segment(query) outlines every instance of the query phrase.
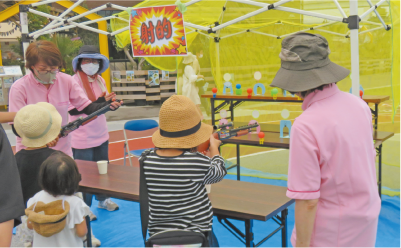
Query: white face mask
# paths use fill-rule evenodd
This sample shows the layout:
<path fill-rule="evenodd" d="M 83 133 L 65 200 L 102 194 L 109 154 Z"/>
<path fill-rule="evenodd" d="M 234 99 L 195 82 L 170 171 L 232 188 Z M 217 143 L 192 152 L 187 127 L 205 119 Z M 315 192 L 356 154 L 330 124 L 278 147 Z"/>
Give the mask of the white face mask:
<path fill-rule="evenodd" d="M 99 69 L 99 64 L 88 63 L 90 64 L 85 64 L 81 65 L 82 71 L 86 74 L 90 76 L 91 76 L 97 73 Z"/>

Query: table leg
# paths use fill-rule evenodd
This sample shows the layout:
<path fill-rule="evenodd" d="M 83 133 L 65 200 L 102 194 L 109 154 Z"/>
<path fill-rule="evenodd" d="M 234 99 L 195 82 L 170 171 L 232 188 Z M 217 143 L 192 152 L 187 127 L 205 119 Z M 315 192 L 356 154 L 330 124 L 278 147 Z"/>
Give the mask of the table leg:
<path fill-rule="evenodd" d="M 89 215 L 85 217 L 87 226 L 87 247 L 92 247 L 92 243 L 91 236 L 92 238 L 91 231 L 91 224 Z"/>
<path fill-rule="evenodd" d="M 375 103 L 375 128 L 374 128 L 376 132 L 378 128 L 378 118 L 379 110 L 378 105 L 379 104 Z"/>
<path fill-rule="evenodd" d="M 378 162 L 378 188 L 380 199 L 381 197 L 382 180 L 382 143 L 378 148 L 379 161 Z"/>
<path fill-rule="evenodd" d="M 288 210 L 287 208 L 282 211 L 281 212 L 281 220 L 283 227 L 281 231 L 282 233 L 282 247 L 287 247 L 287 220 Z"/>
<path fill-rule="evenodd" d="M 253 236 L 253 229 L 252 231 L 253 225 L 253 220 L 245 220 L 245 231 L 246 247 L 254 247 Z"/>
<path fill-rule="evenodd" d="M 229 107 L 231 114 L 231 121 L 234 122 L 234 110 L 233 101 L 230 101 L 230 107 Z"/>
<path fill-rule="evenodd" d="M 91 231 L 91 223 L 89 215 L 85 217 L 86 222 L 87 226 L 87 247 L 92 247 L 92 243 L 91 236 L 92 238 Z M 83 193 L 83 198 L 85 202 L 88 206 L 91 206 L 91 202 L 89 202 L 89 198 L 86 193 Z M 93 195 L 89 195 L 91 196 Z M 93 197 L 89 197 L 91 198 Z"/>
<path fill-rule="evenodd" d="M 237 180 L 240 181 L 240 145 L 238 144 L 236 145 L 237 159 Z"/>
<path fill-rule="evenodd" d="M 211 104 L 211 118 L 212 122 L 211 124 L 212 126 L 215 125 L 215 102 L 213 98 L 210 98 Z"/>

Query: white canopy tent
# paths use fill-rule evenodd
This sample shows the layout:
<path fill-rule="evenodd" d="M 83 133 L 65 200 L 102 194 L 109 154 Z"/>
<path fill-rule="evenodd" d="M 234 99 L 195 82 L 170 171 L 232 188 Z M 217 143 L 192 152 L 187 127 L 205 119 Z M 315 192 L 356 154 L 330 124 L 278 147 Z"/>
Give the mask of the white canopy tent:
<path fill-rule="evenodd" d="M 223 39 L 246 32 L 250 32 L 273 37 L 280 39 L 292 34 L 291 33 L 279 36 L 250 29 L 236 33 L 220 37 L 220 30 L 231 25 L 270 10 L 278 10 L 325 19 L 331 21 L 303 31 L 315 30 L 349 38 L 351 39 L 351 69 L 352 91 L 354 95 L 359 96 L 359 35 L 368 32 L 380 29 L 390 30 L 391 27 L 385 23 L 376 9 L 381 5 L 388 0 L 380 0 L 377 4 L 373 5 L 371 0 L 367 0 L 370 7 L 367 11 L 358 17 L 358 0 L 349 0 L 350 12 L 350 16 L 347 17 L 344 11 L 337 0 L 332 0 L 338 9 L 340 16 L 335 16 L 281 6 L 293 0 L 282 0 L 272 4 L 263 3 L 250 0 L 226 0 L 228 1 L 241 3 L 261 7 L 259 9 L 234 19 L 217 25 L 203 26 L 184 21 L 184 26 L 192 31 L 188 33 L 197 32 L 208 37 L 210 33 L 215 33 L 215 40 Z M 123 11 L 131 9 L 110 3 L 108 3 L 76 16 L 72 17 L 66 17 L 74 8 L 81 4 L 84 0 L 77 0 L 73 5 L 58 16 L 54 16 L 49 14 L 38 11 L 32 8 L 40 5 L 47 4 L 59 1 L 60 0 L 45 0 L 29 5 L 20 5 L 21 29 L 24 53 L 24 55 L 29 44 L 29 39 L 35 39 L 41 35 L 58 32 L 64 30 L 76 27 L 109 36 L 113 36 L 125 31 L 129 30 L 128 20 L 114 15 L 89 21 L 78 23 L 74 21 L 107 8 L 112 8 Z M 88 26 L 90 24 L 101 21 L 113 19 L 114 17 L 127 22 L 127 27 L 118 30 L 114 32 L 109 32 L 101 30 Z M 30 12 L 53 20 L 44 28 L 28 34 L 27 12 Z M 345 34 L 337 33 L 322 29 L 320 28 L 339 22 L 348 24 L 349 31 Z M 371 24 L 379 26 L 372 29 L 359 32 L 359 23 L 362 21 Z M 365 20 L 371 12 L 374 12 L 381 23 L 369 22 Z M 184 4 L 188 7 L 203 0 L 192 0 Z M 219 42 L 216 42 L 217 47 Z"/>

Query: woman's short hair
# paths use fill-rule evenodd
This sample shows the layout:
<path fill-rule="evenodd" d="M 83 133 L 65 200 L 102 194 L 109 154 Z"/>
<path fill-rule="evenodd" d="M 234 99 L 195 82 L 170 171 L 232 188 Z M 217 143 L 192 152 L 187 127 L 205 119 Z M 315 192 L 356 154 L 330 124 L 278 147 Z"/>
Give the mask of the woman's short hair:
<path fill-rule="evenodd" d="M 79 58 L 78 61 L 77 66 L 77 70 L 83 71 L 82 70 L 81 66 L 83 58 Z M 103 64 L 103 60 L 101 59 L 99 59 L 99 68 L 97 72 L 98 73 L 102 70 Z"/>
<path fill-rule="evenodd" d="M 43 61 L 45 63 L 50 66 L 56 66 L 60 68 L 60 69 L 65 67 L 65 63 L 63 59 L 62 55 L 60 51 L 55 44 L 49 41 L 44 40 L 40 40 L 32 43 L 28 46 L 26 53 L 26 68 L 31 69 L 31 67 L 38 63 L 39 61 Z"/>
<path fill-rule="evenodd" d="M 309 94 L 312 92 L 317 91 L 315 90 L 323 91 L 323 89 L 327 87 L 331 87 L 331 84 L 324 84 L 326 85 L 322 85 L 313 89 L 307 90 L 308 91 L 298 92 L 289 92 L 294 95 L 294 94 L 299 93 L 302 98 L 304 98 Z M 338 82 L 334 83 L 337 84 L 337 83 Z"/>
<path fill-rule="evenodd" d="M 78 168 L 75 162 L 71 157 L 60 151 L 55 151 L 52 155 L 47 158 L 42 164 L 39 171 L 39 184 L 45 191 L 54 196 L 63 195 L 73 195 L 78 189 L 81 178 Z"/>

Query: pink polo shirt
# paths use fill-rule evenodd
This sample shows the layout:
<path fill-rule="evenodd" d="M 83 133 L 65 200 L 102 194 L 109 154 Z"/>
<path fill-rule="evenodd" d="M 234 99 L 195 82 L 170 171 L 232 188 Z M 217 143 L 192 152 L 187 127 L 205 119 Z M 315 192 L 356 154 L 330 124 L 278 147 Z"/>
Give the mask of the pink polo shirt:
<path fill-rule="evenodd" d="M 37 81 L 32 73 L 29 73 L 25 76 L 15 82 L 11 88 L 9 98 L 9 112 L 17 112 L 23 107 L 30 104 L 35 104 L 39 102 L 47 102 L 55 106 L 62 117 L 62 125 L 66 125 L 68 122 L 68 108 L 70 103 L 72 104 L 80 111 L 87 107 L 91 102 L 78 84 L 70 75 L 59 72 L 56 76 L 53 86 L 52 84 L 48 89 L 42 84 Z M 60 139 L 56 146 L 53 149 L 62 151 L 72 157 L 70 135 Z M 16 151 L 27 148 L 21 144 L 21 138 L 17 138 Z"/>
<path fill-rule="evenodd" d="M 341 91 L 333 84 L 322 91 L 316 91 L 305 98 L 302 107 L 304 111 L 294 122 L 290 137 L 290 152 L 287 197 L 294 199 L 319 199 L 317 209 L 315 222 L 310 245 L 315 246 L 335 247 L 339 246 L 344 247 L 356 246 L 363 247 L 375 246 L 376 234 L 381 203 L 378 193 L 375 164 L 375 152 L 372 135 L 372 117 L 369 107 L 362 99 Z M 291 241 L 294 247 L 296 239 L 296 231 L 294 227 Z"/>
<path fill-rule="evenodd" d="M 70 134 L 72 147 L 76 149 L 84 149 L 91 148 L 99 146 L 108 140 L 109 136 L 106 119 L 105 115 L 102 115 L 71 133 Z M 104 79 L 100 76 L 98 76 L 104 88 L 102 89 L 96 81 L 89 83 L 94 94 L 97 99 L 103 92 L 104 89 L 108 94 Z M 83 90 L 83 85 L 78 75 L 76 73 L 73 77 Z M 82 114 L 80 115 L 70 116 L 71 121 L 75 120 L 81 116 L 84 118 L 88 115 Z M 72 105 L 70 105 L 69 110 L 76 108 Z"/>

